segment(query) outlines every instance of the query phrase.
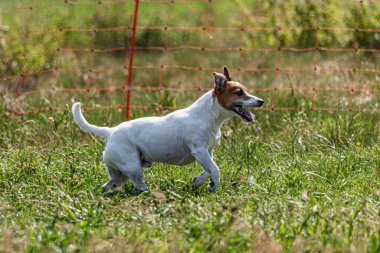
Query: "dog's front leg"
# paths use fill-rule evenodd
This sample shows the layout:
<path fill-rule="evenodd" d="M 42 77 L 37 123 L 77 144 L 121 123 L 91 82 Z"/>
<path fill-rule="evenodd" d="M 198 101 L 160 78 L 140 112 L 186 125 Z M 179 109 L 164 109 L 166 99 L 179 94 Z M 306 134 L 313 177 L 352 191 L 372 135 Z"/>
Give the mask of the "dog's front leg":
<path fill-rule="evenodd" d="M 207 179 L 208 174 L 211 178 L 211 182 L 208 186 L 209 191 L 211 192 L 215 192 L 220 183 L 219 174 L 219 169 L 215 163 L 207 148 L 196 148 L 192 149 L 192 154 L 197 161 L 202 165 L 205 171 L 205 172 L 200 175 L 201 179 L 203 180 Z M 193 183 L 194 185 L 194 180 Z"/>

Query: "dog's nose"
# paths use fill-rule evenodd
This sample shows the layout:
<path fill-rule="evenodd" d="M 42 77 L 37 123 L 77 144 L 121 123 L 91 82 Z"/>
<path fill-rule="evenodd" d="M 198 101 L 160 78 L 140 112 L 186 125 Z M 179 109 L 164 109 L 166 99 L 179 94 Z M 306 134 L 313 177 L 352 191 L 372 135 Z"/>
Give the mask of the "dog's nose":
<path fill-rule="evenodd" d="M 260 107 L 264 104 L 264 100 L 260 99 L 258 99 L 258 107 Z"/>

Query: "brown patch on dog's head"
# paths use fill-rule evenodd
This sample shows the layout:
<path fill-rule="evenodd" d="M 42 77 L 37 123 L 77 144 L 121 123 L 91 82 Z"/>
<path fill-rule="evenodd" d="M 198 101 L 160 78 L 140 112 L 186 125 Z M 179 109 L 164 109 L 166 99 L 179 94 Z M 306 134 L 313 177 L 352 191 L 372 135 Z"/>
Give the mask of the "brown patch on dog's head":
<path fill-rule="evenodd" d="M 218 103 L 224 108 L 235 112 L 246 121 L 252 121 L 252 115 L 249 111 L 242 108 L 242 106 L 259 107 L 265 102 L 260 99 L 249 94 L 246 87 L 242 84 L 238 82 L 232 81 L 228 71 L 227 67 L 224 67 L 224 74 L 213 72 L 215 84 L 213 95 L 217 97 Z"/>
<path fill-rule="evenodd" d="M 230 109 L 231 105 L 239 101 L 242 101 L 250 99 L 250 97 L 246 87 L 240 83 L 232 81 L 229 74 L 227 67 L 224 67 L 224 75 L 216 72 L 213 73 L 215 80 L 215 86 L 213 94 L 217 97 L 219 104 L 226 109 Z"/>

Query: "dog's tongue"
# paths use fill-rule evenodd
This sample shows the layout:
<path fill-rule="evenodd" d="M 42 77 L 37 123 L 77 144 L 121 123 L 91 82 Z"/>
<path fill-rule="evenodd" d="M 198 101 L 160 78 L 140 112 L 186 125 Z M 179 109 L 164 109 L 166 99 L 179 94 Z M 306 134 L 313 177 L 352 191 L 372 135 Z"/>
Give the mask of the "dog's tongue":
<path fill-rule="evenodd" d="M 253 122 L 255 117 L 249 110 L 243 108 L 239 109 L 242 111 L 240 112 L 243 112 L 245 117 L 248 122 Z"/>

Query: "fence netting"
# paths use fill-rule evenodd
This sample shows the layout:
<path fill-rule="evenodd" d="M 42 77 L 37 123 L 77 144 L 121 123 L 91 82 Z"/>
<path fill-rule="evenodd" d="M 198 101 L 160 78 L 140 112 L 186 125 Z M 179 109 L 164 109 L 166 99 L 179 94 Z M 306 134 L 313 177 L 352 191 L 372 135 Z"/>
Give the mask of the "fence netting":
<path fill-rule="evenodd" d="M 281 1 L 203 0 L 166 0 L 52 1 L 39 1 L 10 1 L 0 4 L 0 88 L 5 113 L 15 115 L 67 109 L 73 101 L 81 101 L 86 110 L 116 110 L 130 118 L 146 115 L 156 115 L 187 106 L 206 91 L 213 88 L 212 71 L 222 71 L 223 66 L 228 66 L 234 80 L 240 81 L 248 87 L 250 92 L 266 100 L 265 106 L 259 110 L 284 111 L 299 110 L 380 112 L 380 2 L 363 0 L 333 1 L 303 1 L 299 0 Z"/>

